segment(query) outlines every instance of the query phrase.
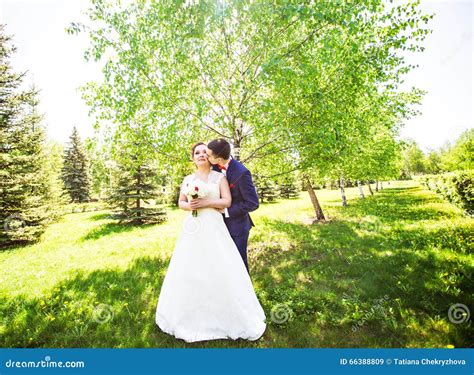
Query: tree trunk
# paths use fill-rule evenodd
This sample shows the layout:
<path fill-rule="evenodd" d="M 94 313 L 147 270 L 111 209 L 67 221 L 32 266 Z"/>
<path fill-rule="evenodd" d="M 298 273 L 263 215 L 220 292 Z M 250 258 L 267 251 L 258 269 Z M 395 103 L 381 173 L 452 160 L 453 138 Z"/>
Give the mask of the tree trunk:
<path fill-rule="evenodd" d="M 240 161 L 240 152 L 241 148 L 240 145 L 238 146 L 234 146 L 233 158 L 234 158 L 238 161 Z"/>
<path fill-rule="evenodd" d="M 364 191 L 363 193 L 362 185 L 360 181 L 361 180 L 357 180 L 357 184 L 359 189 L 360 197 L 361 198 L 365 198 Z"/>
<path fill-rule="evenodd" d="M 241 122 L 237 121 L 236 127 L 234 131 L 233 140 L 233 157 L 238 161 L 240 161 L 241 148 L 242 136 L 242 130 L 243 126 Z"/>
<path fill-rule="evenodd" d="M 317 221 L 318 220 L 325 220 L 324 214 L 317 198 L 310 180 L 306 176 L 305 180 L 305 184 L 312 203 L 315 211 Z"/>
<path fill-rule="evenodd" d="M 371 195 L 373 195 L 374 194 L 371 188 L 370 181 L 367 181 L 368 188 Z"/>
<path fill-rule="evenodd" d="M 341 175 L 340 180 L 340 187 L 342 199 L 342 206 L 345 207 L 347 206 L 347 201 L 344 188 L 344 179 Z"/>
<path fill-rule="evenodd" d="M 380 183 L 380 190 L 382 190 L 383 189 L 382 180 Z"/>
<path fill-rule="evenodd" d="M 141 170 L 140 166 L 138 167 L 137 180 L 138 184 L 136 204 L 137 212 L 137 221 L 141 223 L 140 201 L 141 189 L 140 191 L 141 181 Z"/>
<path fill-rule="evenodd" d="M 375 191 L 378 192 L 379 191 L 379 187 L 378 182 L 379 184 L 378 180 L 376 180 Z"/>

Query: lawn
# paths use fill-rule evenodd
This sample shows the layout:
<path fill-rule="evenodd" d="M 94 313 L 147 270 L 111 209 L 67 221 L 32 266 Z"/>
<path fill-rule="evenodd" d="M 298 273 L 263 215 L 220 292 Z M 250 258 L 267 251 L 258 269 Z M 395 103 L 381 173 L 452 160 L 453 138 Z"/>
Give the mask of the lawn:
<path fill-rule="evenodd" d="M 262 205 L 252 216 L 257 226 L 252 229 L 249 247 L 249 261 L 253 284 L 267 316 L 268 325 L 264 336 L 256 342 L 219 340 L 189 344 L 162 333 L 153 321 L 159 292 L 176 239 L 180 231 L 184 213 L 170 208 L 166 223 L 141 227 L 119 226 L 103 211 L 68 214 L 47 229 L 41 241 L 30 246 L 14 248 L 0 252 L 1 347 L 145 347 L 191 347 L 195 348 L 234 347 L 470 347 L 474 331 L 471 320 L 455 324 L 447 317 L 450 306 L 460 303 L 474 309 L 474 296 L 472 240 L 473 219 L 465 217 L 460 210 L 412 181 L 391 183 L 375 195 L 360 199 L 356 188 L 347 189 L 349 207 L 341 207 L 339 191 L 319 190 L 318 195 L 329 221 L 311 225 L 312 210 L 308 194 L 301 194 L 300 198 Z"/>

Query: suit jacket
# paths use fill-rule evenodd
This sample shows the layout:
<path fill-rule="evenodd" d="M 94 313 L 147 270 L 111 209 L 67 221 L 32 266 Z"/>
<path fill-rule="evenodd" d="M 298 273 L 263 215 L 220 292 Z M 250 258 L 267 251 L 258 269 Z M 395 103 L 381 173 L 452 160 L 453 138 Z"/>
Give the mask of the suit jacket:
<path fill-rule="evenodd" d="M 248 213 L 256 210 L 259 206 L 259 199 L 254 185 L 252 179 L 251 173 L 243 164 L 236 160 L 232 159 L 226 172 L 226 176 L 229 183 L 232 199 L 231 205 L 228 209 L 229 218 L 223 218 L 229 231 L 232 236 L 242 236 L 247 235 L 254 224 Z M 220 171 L 217 166 L 213 166 L 213 170 Z"/>

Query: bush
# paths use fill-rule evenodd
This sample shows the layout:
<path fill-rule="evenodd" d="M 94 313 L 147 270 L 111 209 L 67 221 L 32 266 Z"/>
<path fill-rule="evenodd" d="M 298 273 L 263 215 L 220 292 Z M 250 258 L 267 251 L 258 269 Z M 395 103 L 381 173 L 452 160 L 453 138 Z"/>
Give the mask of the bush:
<path fill-rule="evenodd" d="M 425 175 L 420 178 L 420 182 L 429 189 L 438 193 L 452 203 L 466 211 L 470 216 L 474 216 L 474 170 L 468 170 L 453 172 L 437 175 Z"/>

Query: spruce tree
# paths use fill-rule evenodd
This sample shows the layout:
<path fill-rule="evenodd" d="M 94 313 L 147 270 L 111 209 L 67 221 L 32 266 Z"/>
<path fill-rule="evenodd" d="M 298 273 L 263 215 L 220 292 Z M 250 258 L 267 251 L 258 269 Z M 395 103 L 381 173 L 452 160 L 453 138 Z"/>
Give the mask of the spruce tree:
<path fill-rule="evenodd" d="M 44 167 L 45 163 L 44 142 L 45 135 L 38 109 L 37 90 L 33 87 L 24 91 L 21 87 L 25 73 L 19 74 L 14 73 L 9 61 L 16 48 L 10 44 L 12 38 L 4 34 L 4 26 L 0 24 L 0 247 L 37 240 L 44 231 L 46 225 L 50 219 L 50 210 L 53 203 L 48 199 L 50 195 L 48 177 Z"/>
<path fill-rule="evenodd" d="M 283 180 L 279 185 L 279 196 L 283 198 L 288 199 L 298 198 L 299 194 L 298 188 L 295 179 L 291 176 L 289 176 Z"/>
<path fill-rule="evenodd" d="M 261 177 L 255 174 L 255 183 L 257 191 L 258 196 L 261 203 L 272 202 L 276 200 L 278 193 L 278 189 L 274 182 L 269 179 L 265 177 Z"/>
<path fill-rule="evenodd" d="M 89 170 L 89 162 L 77 129 L 74 126 L 68 147 L 66 147 L 64 155 L 64 162 L 62 170 L 62 179 L 64 183 L 65 190 L 67 191 L 72 202 L 89 202 L 91 185 Z"/>
<path fill-rule="evenodd" d="M 119 223 L 125 223 L 138 225 L 164 222 L 166 218 L 166 211 L 160 207 L 152 207 L 144 206 L 152 199 L 156 199 L 159 194 L 157 190 L 157 184 L 153 182 L 156 177 L 155 169 L 150 167 L 145 163 L 141 163 L 138 167 L 134 168 L 124 165 L 119 164 L 118 175 L 116 185 L 108 199 L 109 204 L 116 208 L 114 218 L 119 219 Z"/>

